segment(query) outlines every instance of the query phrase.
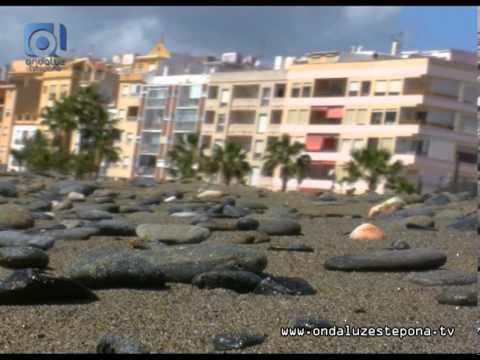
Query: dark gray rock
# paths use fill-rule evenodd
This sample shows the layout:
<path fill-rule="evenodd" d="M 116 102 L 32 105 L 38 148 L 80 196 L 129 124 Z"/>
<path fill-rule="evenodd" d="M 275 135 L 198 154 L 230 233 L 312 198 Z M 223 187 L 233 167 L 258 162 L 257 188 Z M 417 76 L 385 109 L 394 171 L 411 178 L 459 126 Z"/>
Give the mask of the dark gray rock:
<path fill-rule="evenodd" d="M 237 204 L 237 206 L 241 208 L 246 208 L 255 211 L 263 211 L 269 209 L 267 208 L 269 207 L 264 204 L 259 202 L 249 201 L 238 201 Z"/>
<path fill-rule="evenodd" d="M 275 277 L 265 277 L 258 286 L 253 292 L 260 295 L 296 295 L 294 296 L 303 295 L 312 295 L 316 294 L 316 290 L 312 288 L 310 284 L 306 280 L 299 278 Z"/>
<path fill-rule="evenodd" d="M 435 222 L 433 218 L 429 216 L 423 215 L 418 215 L 416 216 L 412 216 L 405 218 L 404 223 L 406 228 L 412 229 L 427 230 L 433 230 L 435 225 Z"/>
<path fill-rule="evenodd" d="M 29 247 L 0 247 L 0 266 L 8 268 L 43 268 L 47 267 L 49 262 L 49 258 L 47 253 L 37 248 Z"/>
<path fill-rule="evenodd" d="M 121 205 L 119 206 L 119 210 L 118 212 L 123 214 L 127 214 L 141 212 L 151 212 L 150 208 L 146 206 L 132 205 Z"/>
<path fill-rule="evenodd" d="M 90 238 L 91 236 L 98 235 L 101 231 L 96 227 L 89 226 L 87 227 L 79 227 L 75 228 L 67 229 L 54 230 L 45 232 L 45 235 L 52 237 L 56 240 L 85 240 Z"/>
<path fill-rule="evenodd" d="M 132 285 L 138 285 L 146 282 L 157 284 L 161 281 L 161 273 L 165 274 L 167 282 L 191 283 L 193 278 L 199 274 L 216 270 L 240 270 L 252 272 L 258 274 L 264 270 L 267 264 L 267 258 L 263 253 L 242 245 L 204 244 L 195 245 L 162 247 L 152 246 L 147 250 L 115 249 L 103 249 L 81 256 L 70 268 L 68 272 L 70 277 L 90 286 L 101 286 L 105 283 L 113 285 L 118 281 L 117 273 L 128 275 L 127 279 L 132 279 Z"/>
<path fill-rule="evenodd" d="M 191 225 L 182 225 L 168 224 L 164 225 L 152 224 L 142 224 L 137 227 L 136 230 L 137 235 L 143 240 L 150 241 L 159 241 L 170 245 L 199 243 L 207 239 L 210 235 L 210 231 L 204 227 Z"/>
<path fill-rule="evenodd" d="M 435 269 L 443 266 L 446 262 L 447 257 L 444 253 L 438 250 L 428 249 L 410 249 L 408 250 L 382 250 L 364 254 L 356 255 L 339 256 L 328 259 L 325 264 L 325 268 L 329 270 L 352 271 L 404 271 L 427 270 Z"/>
<path fill-rule="evenodd" d="M 157 186 L 158 184 L 154 179 L 148 178 L 137 178 L 133 180 L 129 183 L 135 187 L 144 188 L 152 188 Z"/>
<path fill-rule="evenodd" d="M 76 211 L 77 215 L 80 219 L 87 220 L 96 221 L 108 219 L 112 219 L 113 218 L 112 214 L 106 211 L 94 209 L 82 209 Z"/>
<path fill-rule="evenodd" d="M 447 228 L 462 231 L 477 231 L 479 226 L 478 216 L 476 214 L 472 214 L 457 220 L 448 225 Z"/>
<path fill-rule="evenodd" d="M 317 197 L 317 200 L 325 202 L 333 202 L 338 200 L 337 194 L 329 192 L 325 192 L 323 193 Z"/>
<path fill-rule="evenodd" d="M 451 289 L 447 289 L 440 293 L 436 298 L 439 304 L 459 306 L 478 306 L 478 293 L 476 288 L 471 289 L 453 288 Z"/>
<path fill-rule="evenodd" d="M 54 244 L 55 240 L 52 236 L 40 235 L 33 235 L 25 234 L 21 232 L 17 231 L 0 231 L 0 247 L 33 247 L 38 248 L 44 250 L 51 248 Z"/>
<path fill-rule="evenodd" d="M 165 199 L 165 195 L 162 191 L 162 193 L 158 193 L 156 194 L 150 195 L 146 198 L 140 201 L 139 204 L 141 206 L 156 205 L 162 203 Z"/>
<path fill-rule="evenodd" d="M 446 194 L 435 194 L 424 202 L 427 205 L 432 205 L 436 206 L 449 204 L 451 202 L 451 198 Z"/>
<path fill-rule="evenodd" d="M 314 250 L 313 248 L 307 245 L 301 244 L 297 244 L 299 245 L 291 244 L 293 245 L 283 246 L 269 246 L 266 250 L 275 251 L 298 252 L 307 252 L 311 253 L 315 251 Z"/>
<path fill-rule="evenodd" d="M 116 219 L 118 220 L 102 220 L 94 224 L 95 227 L 99 229 L 99 234 L 107 236 L 135 236 L 136 232 L 134 226 L 124 221 Z"/>
<path fill-rule="evenodd" d="M 440 269 L 440 270 L 413 273 L 407 276 L 406 279 L 411 282 L 421 285 L 426 286 L 454 286 L 467 285 L 477 283 L 477 273 L 467 273 Z"/>
<path fill-rule="evenodd" d="M 26 208 L 31 211 L 49 211 L 52 209 L 52 205 L 50 201 L 40 200 L 36 200 L 27 205 Z"/>
<path fill-rule="evenodd" d="M 20 206 L 8 204 L 0 205 L 0 228 L 13 229 L 24 229 L 32 227 L 34 224 L 34 220 L 29 210 Z"/>
<path fill-rule="evenodd" d="M 243 271 L 212 271 L 200 274 L 194 277 L 191 284 L 201 289 L 208 289 L 221 288 L 233 290 L 239 293 L 245 293 L 252 292 L 259 284 L 262 280 L 262 278 L 254 273 Z"/>
<path fill-rule="evenodd" d="M 13 182 L 7 181 L 0 181 L 0 196 L 9 197 L 16 197 L 17 195 L 17 191 L 16 186 Z"/>
<path fill-rule="evenodd" d="M 259 221 L 253 218 L 251 218 L 245 217 L 247 218 L 240 218 L 236 223 L 236 230 L 244 231 L 257 230 L 260 224 Z"/>
<path fill-rule="evenodd" d="M 143 345 L 137 342 L 130 339 L 110 334 L 108 334 L 103 336 L 98 343 L 96 349 L 97 353 L 102 354 L 147 354 L 149 353 Z"/>
<path fill-rule="evenodd" d="M 94 183 L 85 182 L 74 180 L 66 180 L 60 181 L 55 183 L 50 189 L 54 192 L 56 192 L 61 195 L 67 195 L 72 192 L 80 193 L 86 196 L 90 195 L 95 191 L 96 187 Z"/>
<path fill-rule="evenodd" d="M 223 208 L 222 212 L 223 216 L 230 218 L 240 218 L 246 216 L 251 212 L 247 209 L 240 208 L 229 205 L 224 205 Z"/>
<path fill-rule="evenodd" d="M 266 340 L 266 336 L 262 335 L 254 335 L 245 333 L 237 332 L 226 332 L 228 333 L 217 334 L 213 339 L 213 343 L 215 351 L 237 350 L 261 344 Z"/>
<path fill-rule="evenodd" d="M 0 281 L 0 305 L 22 305 L 45 304 L 82 303 L 98 300 L 97 296 L 87 288 L 80 284 L 67 278 L 59 277 L 53 277 L 35 269 L 25 269 L 16 271 L 4 281 Z"/>
<path fill-rule="evenodd" d="M 261 218 L 260 221 L 260 225 L 258 228 L 259 231 L 262 231 L 270 235 L 301 235 L 301 225 L 296 221 L 290 219 L 282 218 Z"/>

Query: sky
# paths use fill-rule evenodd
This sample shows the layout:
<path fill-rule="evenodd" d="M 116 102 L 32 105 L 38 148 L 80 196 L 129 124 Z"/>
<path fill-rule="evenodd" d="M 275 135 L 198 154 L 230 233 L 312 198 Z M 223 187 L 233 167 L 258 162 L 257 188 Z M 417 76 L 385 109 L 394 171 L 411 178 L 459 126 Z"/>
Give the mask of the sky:
<path fill-rule="evenodd" d="M 108 57 L 121 53 L 132 53 L 145 54 L 163 36 L 170 51 L 195 55 L 218 55 L 224 52 L 237 51 L 258 56 L 267 64 L 275 55 L 300 56 L 310 51 L 349 50 L 352 45 L 360 45 L 369 50 L 388 51 L 392 34 L 403 31 L 403 50 L 455 48 L 476 51 L 476 7 L 370 7 L 366 6 L 310 7 L 195 7 L 191 6 L 177 7 L 42 7 L 0 7 L 0 20 L 2 24 L 0 35 L 0 65 L 6 64 L 12 60 L 25 57 L 23 38 L 25 25 L 32 22 L 63 23 L 67 27 L 68 49 L 67 56 L 83 56 L 90 53 L 97 57 Z"/>

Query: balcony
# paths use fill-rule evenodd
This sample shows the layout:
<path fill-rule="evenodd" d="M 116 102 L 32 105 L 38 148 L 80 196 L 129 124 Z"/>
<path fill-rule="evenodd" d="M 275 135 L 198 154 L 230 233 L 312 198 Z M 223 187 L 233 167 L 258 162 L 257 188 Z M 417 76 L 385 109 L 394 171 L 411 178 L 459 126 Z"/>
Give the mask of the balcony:
<path fill-rule="evenodd" d="M 141 143 L 140 146 L 140 150 L 139 148 L 140 153 L 147 154 L 158 154 L 160 151 L 160 144 L 158 143 Z"/>
<path fill-rule="evenodd" d="M 255 132 L 255 124 L 239 124 L 233 123 L 235 124 L 230 124 L 228 127 L 228 132 L 234 134 L 251 134 Z"/>
<path fill-rule="evenodd" d="M 180 98 L 177 102 L 177 108 L 188 107 L 197 107 L 199 104 L 199 99 Z"/>
<path fill-rule="evenodd" d="M 144 120 L 143 122 L 143 126 L 142 130 L 145 131 L 157 131 L 161 132 L 162 130 L 162 121 L 160 120 Z"/>
<path fill-rule="evenodd" d="M 174 130 L 175 132 L 179 131 L 190 132 L 195 132 L 197 128 L 197 122 L 195 121 L 182 121 L 180 122 L 175 122 L 175 126 Z"/>
<path fill-rule="evenodd" d="M 145 102 L 145 106 L 148 107 L 162 108 L 166 106 L 167 99 L 165 98 L 147 98 Z"/>
<path fill-rule="evenodd" d="M 339 142 L 338 135 L 333 136 L 329 134 L 307 134 L 305 150 L 309 152 L 315 152 L 334 153 L 338 151 L 339 146 Z"/>
<path fill-rule="evenodd" d="M 233 99 L 231 105 L 232 108 L 256 108 L 258 103 L 258 99 L 256 98 L 252 99 L 244 98 L 235 98 L 237 99 Z"/>
<path fill-rule="evenodd" d="M 156 168 L 154 167 L 141 166 L 136 169 L 136 174 L 137 176 L 152 177 L 155 175 Z"/>

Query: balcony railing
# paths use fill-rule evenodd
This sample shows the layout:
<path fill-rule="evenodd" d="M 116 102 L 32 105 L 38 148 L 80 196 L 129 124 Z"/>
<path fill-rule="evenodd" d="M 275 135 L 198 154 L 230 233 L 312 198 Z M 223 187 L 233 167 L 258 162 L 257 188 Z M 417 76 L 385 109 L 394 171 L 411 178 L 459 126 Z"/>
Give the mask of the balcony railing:
<path fill-rule="evenodd" d="M 197 122 L 196 121 L 194 122 L 176 122 L 175 125 L 175 131 L 195 131 L 197 126 Z"/>
<path fill-rule="evenodd" d="M 197 107 L 199 103 L 199 99 L 179 99 L 177 103 L 177 107 Z"/>
<path fill-rule="evenodd" d="M 140 146 L 140 151 L 141 153 L 152 154 L 158 154 L 160 150 L 160 144 L 153 144 L 145 143 L 141 143 Z"/>
<path fill-rule="evenodd" d="M 144 121 L 143 124 L 143 130 L 162 130 L 162 121 L 158 121 L 158 120 L 156 121 Z"/>
<path fill-rule="evenodd" d="M 146 101 L 146 107 L 165 107 L 166 105 L 166 99 L 164 98 L 147 98 Z"/>
<path fill-rule="evenodd" d="M 136 170 L 136 175 L 141 176 L 154 176 L 156 168 L 154 167 L 148 167 L 138 166 Z"/>

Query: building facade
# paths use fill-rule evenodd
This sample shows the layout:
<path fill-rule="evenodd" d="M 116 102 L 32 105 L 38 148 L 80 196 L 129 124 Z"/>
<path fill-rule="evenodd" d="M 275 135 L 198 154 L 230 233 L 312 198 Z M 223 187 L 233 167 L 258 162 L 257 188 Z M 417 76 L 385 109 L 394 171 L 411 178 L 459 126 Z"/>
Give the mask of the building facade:
<path fill-rule="evenodd" d="M 305 152 L 313 159 L 309 175 L 300 185 L 292 178 L 287 189 L 309 191 L 332 189 L 342 192 L 354 186 L 360 193 L 366 189 L 366 183 L 347 184 L 341 181 L 346 175 L 343 167 L 350 159 L 351 150 L 365 147 L 386 149 L 393 153 L 393 160 L 401 160 L 406 166 L 406 176 L 425 191 L 430 191 L 449 184 L 453 181 L 464 181 L 476 178 L 477 119 L 476 110 L 478 86 L 473 75 L 477 69 L 472 64 L 442 60 L 434 57 L 416 56 L 411 58 L 346 55 L 332 52 L 328 53 L 314 53 L 295 61 L 285 70 L 212 75 L 201 134 L 206 143 L 221 144 L 226 140 L 239 141 L 247 152 L 253 168 L 249 181 L 251 185 L 268 187 L 277 190 L 282 186 L 279 174 L 266 174 L 261 171 L 262 159 L 267 139 L 289 133 L 293 141 L 305 143 Z M 211 100 L 210 93 L 218 94 Z M 282 98 L 278 101 L 280 87 Z"/>

